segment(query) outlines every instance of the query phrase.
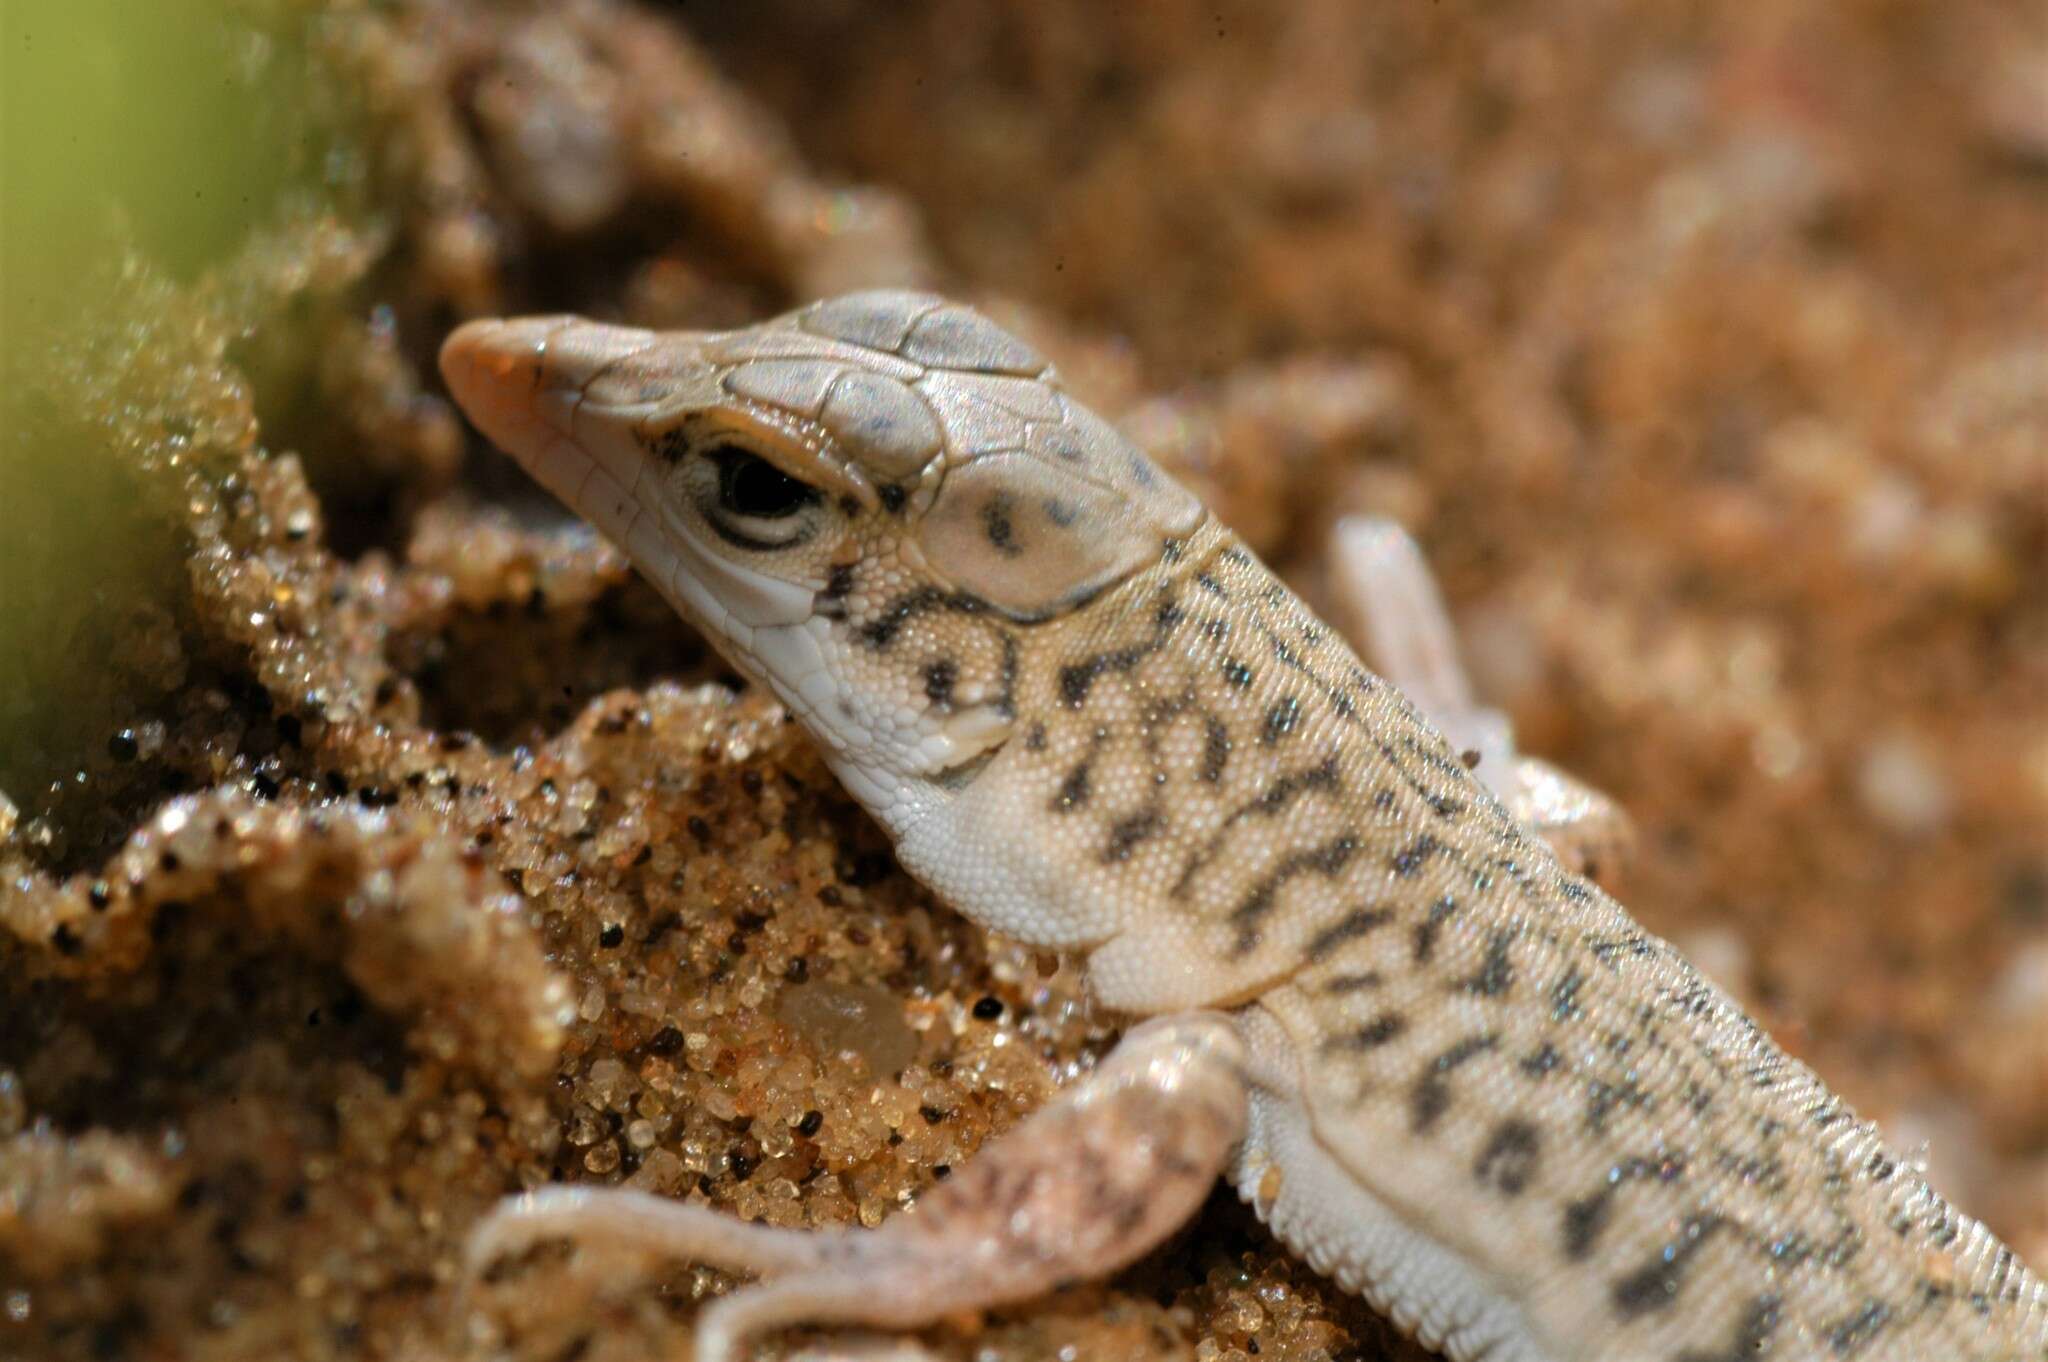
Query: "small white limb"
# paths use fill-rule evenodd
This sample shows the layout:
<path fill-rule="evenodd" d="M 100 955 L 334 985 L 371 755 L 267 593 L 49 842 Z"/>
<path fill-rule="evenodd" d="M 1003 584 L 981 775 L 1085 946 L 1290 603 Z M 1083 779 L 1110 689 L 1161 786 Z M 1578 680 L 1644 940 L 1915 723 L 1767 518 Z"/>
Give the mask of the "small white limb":
<path fill-rule="evenodd" d="M 880 1336 L 853 1336 L 801 1348 L 789 1355 L 789 1362 L 938 1362 L 937 1355 L 913 1340 L 888 1338 Z"/>
<path fill-rule="evenodd" d="M 616 1188 L 553 1188 L 508 1199 L 477 1227 L 468 1250 L 471 1273 L 545 1239 L 602 1240 L 765 1277 L 708 1307 L 698 1322 L 696 1362 L 732 1362 L 746 1338 L 773 1327 L 809 1323 L 844 1323 L 899 1329 L 923 1326 L 953 1314 L 1034 1298 L 1063 1281 L 1096 1278 L 1130 1263 L 1176 1230 L 1200 1206 L 1244 1130 L 1247 1098 L 1242 1045 L 1230 1020 L 1216 1013 L 1197 1013 L 1151 1021 L 1132 1030 L 1099 1068 L 927 1193 L 915 1208 L 872 1231 L 798 1231 L 748 1224 L 703 1207 Z"/>
<path fill-rule="evenodd" d="M 1477 706 L 1458 654 L 1454 632 L 1435 580 L 1413 538 L 1396 522 L 1381 517 L 1348 516 L 1339 520 L 1331 534 L 1331 565 L 1338 593 L 1363 657 L 1416 703 L 1460 750 L 1481 752 L 1480 775 L 1504 768 L 1513 751 L 1511 729 L 1502 714 Z"/>
<path fill-rule="evenodd" d="M 1461 752 L 1476 756 L 1475 773 L 1506 804 L 1517 820 L 1544 838 L 1569 866 L 1587 875 L 1626 859 L 1633 841 L 1633 828 L 1624 811 L 1609 797 L 1542 760 L 1517 754 L 1511 720 L 1500 710 L 1479 705 L 1458 655 L 1455 633 L 1436 583 L 1414 539 L 1398 523 L 1379 517 L 1351 516 L 1339 520 L 1331 535 L 1331 564 L 1339 599 L 1366 661 L 1414 701 Z"/>
<path fill-rule="evenodd" d="M 1603 869 L 1626 863 L 1633 851 L 1635 834 L 1632 819 L 1611 797 L 1536 757 L 1517 756 L 1513 764 L 1513 788 L 1505 800 L 1516 819 L 1545 839 L 1565 864 L 1580 873 L 1598 879 Z"/>
<path fill-rule="evenodd" d="M 719 1213 L 705 1206 L 684 1203 L 634 1189 L 578 1186 L 551 1186 L 504 1199 L 472 1231 L 465 1251 L 466 1268 L 474 1278 L 496 1262 L 551 1239 L 593 1239 L 745 1273 L 762 1274 L 799 1270 L 823 1262 L 826 1241 L 845 1231 L 795 1231 L 759 1225 Z"/>

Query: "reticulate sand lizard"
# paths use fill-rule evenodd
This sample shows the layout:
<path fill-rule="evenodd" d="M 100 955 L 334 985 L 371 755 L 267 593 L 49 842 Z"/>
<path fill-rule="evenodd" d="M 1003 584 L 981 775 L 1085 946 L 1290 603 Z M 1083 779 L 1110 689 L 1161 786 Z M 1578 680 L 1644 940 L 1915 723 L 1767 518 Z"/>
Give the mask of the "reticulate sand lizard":
<path fill-rule="evenodd" d="M 878 1231 L 773 1231 L 631 1191 L 557 1188 L 507 1202 L 473 1241 L 478 1264 L 548 1235 L 617 1238 L 763 1276 L 700 1317 L 698 1358 L 729 1358 L 749 1331 L 805 1320 L 912 1326 L 1123 1265 L 1174 1230 L 1222 1172 L 1290 1248 L 1454 1359 L 2048 1358 L 2048 1289 L 1994 1235 L 1955 1209 L 1737 1006 L 1517 820 L 1416 705 L 1370 670 L 1185 490 L 1063 389 L 1045 360 L 974 312 L 923 294 L 870 293 L 838 298 L 739 332 L 659 333 L 562 317 L 469 323 L 442 350 L 448 386 L 478 426 L 601 531 L 745 674 L 776 693 L 816 739 L 835 773 L 893 836 L 901 862 L 968 918 L 1027 943 L 1079 953 L 1098 1002 L 1145 1018 L 1094 1073 Z"/>

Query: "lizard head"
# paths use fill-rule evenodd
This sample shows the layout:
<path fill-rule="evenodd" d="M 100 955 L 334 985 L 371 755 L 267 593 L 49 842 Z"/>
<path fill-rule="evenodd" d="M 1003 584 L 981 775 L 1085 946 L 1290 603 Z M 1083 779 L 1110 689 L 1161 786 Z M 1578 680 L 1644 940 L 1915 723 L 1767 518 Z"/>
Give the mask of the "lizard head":
<path fill-rule="evenodd" d="M 915 776 L 944 781 L 999 747 L 1014 720 L 1020 632 L 1066 620 L 1159 557 L 1163 540 L 1191 532 L 1204 515 L 1199 503 L 1104 421 L 1064 393 L 1051 367 L 1028 346 L 972 311 L 930 295 L 886 290 L 838 297 L 737 332 L 657 332 L 561 316 L 468 322 L 445 341 L 440 366 L 454 398 L 484 433 L 622 548 L 641 572 L 742 670 L 770 686 L 810 728 L 858 794 Z"/>

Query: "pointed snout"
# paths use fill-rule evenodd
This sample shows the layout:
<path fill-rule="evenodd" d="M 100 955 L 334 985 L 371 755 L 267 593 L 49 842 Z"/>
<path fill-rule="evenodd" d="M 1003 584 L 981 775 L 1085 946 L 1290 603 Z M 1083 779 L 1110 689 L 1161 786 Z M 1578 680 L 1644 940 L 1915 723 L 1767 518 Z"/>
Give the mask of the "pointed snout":
<path fill-rule="evenodd" d="M 608 370 L 651 346 L 656 334 L 637 328 L 606 325 L 564 315 L 475 320 L 461 325 L 445 339 L 438 358 L 442 375 L 458 405 L 495 444 L 525 462 L 553 436 L 574 437 L 574 412 L 592 383 Z"/>
<path fill-rule="evenodd" d="M 516 450 L 531 423 L 540 416 L 535 403 L 544 386 L 549 334 L 570 325 L 571 317 L 534 317 L 517 319 L 481 319 L 462 324 L 444 342 L 439 355 L 439 367 L 452 396 L 473 422 L 498 445 Z"/>
<path fill-rule="evenodd" d="M 604 324 L 569 315 L 469 321 L 445 340 L 438 360 L 449 391 L 471 422 L 543 486 L 615 538 L 623 535 L 633 519 L 633 500 L 646 454 L 636 434 L 637 423 L 673 389 L 668 339 L 650 330 Z"/>

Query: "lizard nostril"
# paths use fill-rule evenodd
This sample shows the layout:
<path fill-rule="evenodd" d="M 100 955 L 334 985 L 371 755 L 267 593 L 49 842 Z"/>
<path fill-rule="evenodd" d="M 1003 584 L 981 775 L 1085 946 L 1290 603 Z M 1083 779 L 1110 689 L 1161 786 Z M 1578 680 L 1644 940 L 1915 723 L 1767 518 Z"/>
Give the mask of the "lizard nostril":
<path fill-rule="evenodd" d="M 516 457 L 524 458 L 540 432 L 550 429 L 536 408 L 538 380 L 545 363 L 542 345 L 546 332 L 527 321 L 487 319 L 464 323 L 446 338 L 439 353 L 439 368 L 452 398 L 474 425 L 493 442 Z"/>
<path fill-rule="evenodd" d="M 479 377 L 492 383 L 506 383 L 523 372 L 537 369 L 543 357 L 542 338 L 530 328 L 494 319 L 467 322 L 450 334 L 444 342 L 438 359 L 441 371 L 450 388 L 461 398 Z"/>

